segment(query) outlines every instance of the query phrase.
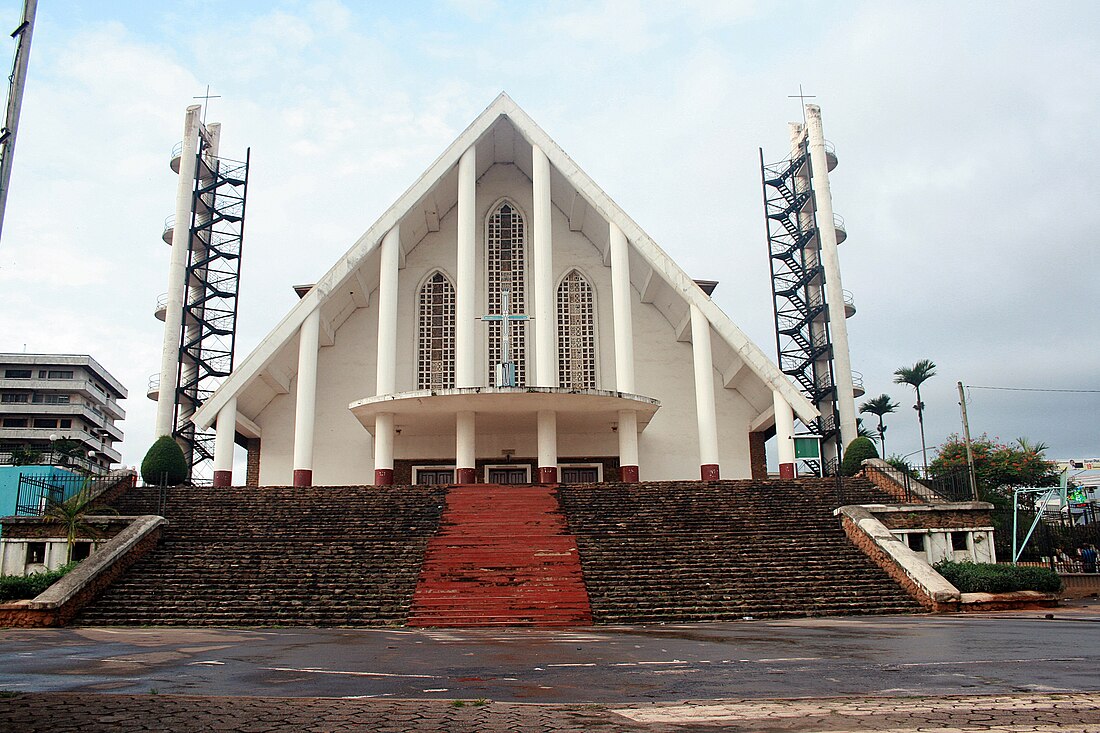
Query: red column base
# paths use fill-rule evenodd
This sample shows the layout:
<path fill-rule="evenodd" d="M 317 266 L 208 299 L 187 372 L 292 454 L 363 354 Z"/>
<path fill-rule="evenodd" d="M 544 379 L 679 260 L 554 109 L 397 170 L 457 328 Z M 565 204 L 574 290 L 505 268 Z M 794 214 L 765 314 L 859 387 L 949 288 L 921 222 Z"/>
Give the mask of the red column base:
<path fill-rule="evenodd" d="M 376 486 L 389 486 L 394 484 L 394 473 L 393 469 L 375 469 L 375 480 L 374 482 Z"/>
<path fill-rule="evenodd" d="M 620 481 L 627 483 L 635 483 L 639 482 L 639 466 L 620 466 L 619 473 L 620 471 Z"/>
<path fill-rule="evenodd" d="M 537 469 L 538 473 L 538 483 L 543 484 L 551 484 L 558 483 L 558 470 L 556 466 L 550 467 L 540 467 Z"/>
<path fill-rule="evenodd" d="M 293 472 L 293 486 L 299 488 L 306 488 L 312 486 L 312 469 L 295 469 Z"/>
<path fill-rule="evenodd" d="M 213 477 L 213 487 L 219 488 L 232 486 L 232 470 L 215 470 Z"/>
<path fill-rule="evenodd" d="M 702 464 L 700 468 L 701 474 L 701 479 L 704 481 L 715 481 L 720 479 L 720 469 L 718 464 Z"/>
<path fill-rule="evenodd" d="M 791 479 L 796 478 L 796 463 L 781 463 L 779 466 L 779 476 L 783 479 Z"/>
<path fill-rule="evenodd" d="M 476 483 L 476 468 L 457 468 L 455 474 L 455 482 L 458 484 L 471 484 Z"/>

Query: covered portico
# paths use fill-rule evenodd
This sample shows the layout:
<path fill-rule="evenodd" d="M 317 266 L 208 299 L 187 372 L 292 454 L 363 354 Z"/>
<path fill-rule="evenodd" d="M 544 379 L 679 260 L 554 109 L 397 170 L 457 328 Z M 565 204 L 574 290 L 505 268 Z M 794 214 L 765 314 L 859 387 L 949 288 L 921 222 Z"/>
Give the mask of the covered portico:
<path fill-rule="evenodd" d="M 351 403 L 348 408 L 373 437 L 375 452 L 375 484 L 392 485 L 395 442 L 402 437 L 453 436 L 455 443 L 455 479 L 458 484 L 476 482 L 476 436 L 478 432 L 491 433 L 536 434 L 538 449 L 538 483 L 558 482 L 558 433 L 591 433 L 594 425 L 618 433 L 620 480 L 637 481 L 637 440 L 660 407 L 658 399 L 627 393 L 594 389 L 582 390 L 548 387 L 468 387 L 439 390 L 418 390 L 366 397 Z"/>

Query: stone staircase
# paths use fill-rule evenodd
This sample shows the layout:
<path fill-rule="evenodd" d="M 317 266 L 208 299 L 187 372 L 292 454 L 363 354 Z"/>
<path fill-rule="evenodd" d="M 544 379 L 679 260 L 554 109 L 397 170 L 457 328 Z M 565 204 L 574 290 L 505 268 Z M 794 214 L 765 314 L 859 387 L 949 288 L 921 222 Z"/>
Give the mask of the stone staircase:
<path fill-rule="evenodd" d="M 802 479 L 783 481 L 727 481 L 700 483 L 595 484 L 559 487 L 558 494 L 572 533 L 576 536 L 595 623 L 681 622 L 802 616 L 920 612 L 923 608 L 848 540 L 831 511 L 839 504 L 833 479 Z M 843 504 L 895 501 L 864 479 L 845 479 Z"/>
<path fill-rule="evenodd" d="M 135 488 L 111 504 L 122 514 L 163 514 L 170 522 L 159 546 L 142 559 L 80 614 L 75 623 L 106 625 L 347 625 L 404 624 L 428 540 L 438 527 L 445 491 L 434 487 L 391 487 L 352 486 L 303 489 L 288 487 L 240 488 L 180 487 L 169 489 L 165 504 L 154 488 Z"/>
<path fill-rule="evenodd" d="M 593 620 L 582 576 L 575 538 L 569 535 L 553 488 L 538 486 L 505 486 L 480 484 L 450 487 L 439 533 L 429 541 L 408 624 L 412 626 L 486 626 L 505 625 L 558 626 L 589 625 Z"/>

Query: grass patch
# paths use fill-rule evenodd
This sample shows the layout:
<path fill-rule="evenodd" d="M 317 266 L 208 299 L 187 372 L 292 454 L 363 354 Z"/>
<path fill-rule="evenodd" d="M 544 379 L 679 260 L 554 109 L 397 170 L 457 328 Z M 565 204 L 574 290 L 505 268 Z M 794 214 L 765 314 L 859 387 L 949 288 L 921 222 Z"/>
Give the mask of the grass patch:
<path fill-rule="evenodd" d="M 52 571 L 41 572 L 23 576 L 0 576 L 0 602 L 27 599 L 33 599 L 74 568 L 78 563 L 73 562 Z"/>
<path fill-rule="evenodd" d="M 1000 593 L 1026 590 L 1053 593 L 1061 591 L 1063 586 L 1061 578 L 1054 572 L 1047 568 L 964 562 L 959 562 L 944 560 L 934 565 L 935 569 L 962 593 L 982 592 L 987 593 Z"/>

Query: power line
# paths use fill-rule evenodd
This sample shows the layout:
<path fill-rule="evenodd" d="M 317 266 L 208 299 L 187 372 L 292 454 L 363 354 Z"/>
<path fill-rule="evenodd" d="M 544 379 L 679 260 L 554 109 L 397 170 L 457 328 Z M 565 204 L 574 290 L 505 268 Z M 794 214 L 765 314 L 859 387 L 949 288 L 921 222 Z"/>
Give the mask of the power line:
<path fill-rule="evenodd" d="M 1100 389 L 1068 389 L 1046 388 L 1026 388 L 987 386 L 965 385 L 967 389 L 980 389 L 1010 391 L 1029 392 L 1044 392 L 1067 393 L 1100 393 Z"/>

